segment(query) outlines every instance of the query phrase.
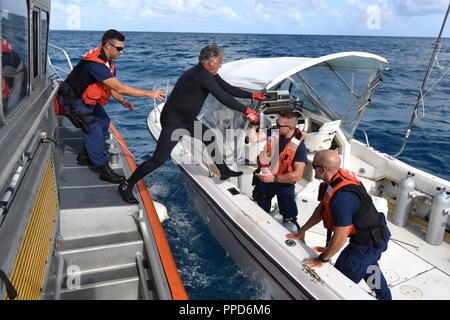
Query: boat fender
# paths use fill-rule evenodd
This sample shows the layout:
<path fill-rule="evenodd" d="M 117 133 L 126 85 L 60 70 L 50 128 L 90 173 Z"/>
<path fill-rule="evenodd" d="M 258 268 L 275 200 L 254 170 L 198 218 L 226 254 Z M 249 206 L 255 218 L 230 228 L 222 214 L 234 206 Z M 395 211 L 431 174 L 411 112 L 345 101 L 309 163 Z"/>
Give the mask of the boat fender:
<path fill-rule="evenodd" d="M 154 204 L 156 212 L 161 223 L 162 223 L 166 220 L 169 219 L 168 211 L 166 207 L 162 204 L 154 201 Z"/>

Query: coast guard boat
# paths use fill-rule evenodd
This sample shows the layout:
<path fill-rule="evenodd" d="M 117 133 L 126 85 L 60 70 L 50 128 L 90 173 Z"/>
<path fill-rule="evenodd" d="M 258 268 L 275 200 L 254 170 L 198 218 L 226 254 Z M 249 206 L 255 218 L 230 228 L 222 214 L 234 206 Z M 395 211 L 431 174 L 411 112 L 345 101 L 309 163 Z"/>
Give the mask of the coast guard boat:
<path fill-rule="evenodd" d="M 370 146 L 355 139 L 354 135 L 375 90 L 382 80 L 382 74 L 388 67 L 388 61 L 383 57 L 364 52 L 341 52 L 315 58 L 284 57 L 247 59 L 226 63 L 219 71 L 220 76 L 233 85 L 250 91 L 266 90 L 267 100 L 252 106 L 261 117 L 260 129 L 273 127 L 280 112 L 286 109 L 295 110 L 301 114 L 298 126 L 303 132 L 308 153 L 308 162 L 302 180 L 296 184 L 296 200 L 299 211 L 298 221 L 301 226 L 309 219 L 318 203 L 317 196 L 320 182 L 314 176 L 312 160 L 316 151 L 330 149 L 337 151 L 342 159 L 342 166 L 356 173 L 372 197 L 378 210 L 386 215 L 392 238 L 379 263 L 390 287 L 394 299 L 450 299 L 450 250 L 449 239 L 450 182 L 411 166 Z M 257 155 L 263 150 L 266 141 L 251 141 L 247 123 L 242 114 L 227 108 L 210 95 L 198 119 L 211 128 L 216 128 L 225 138 L 228 129 L 234 131 L 233 139 L 224 139 L 224 154 L 233 169 L 243 171 L 243 176 L 221 181 L 217 170 L 208 156 L 201 141 L 192 137 L 184 136 L 171 153 L 171 157 L 184 173 L 191 196 L 198 210 L 211 232 L 229 255 L 243 271 L 259 280 L 275 299 L 374 299 L 369 288 L 364 281 L 358 284 L 353 283 L 330 264 L 318 269 L 311 269 L 302 263 L 303 259 L 318 255 L 310 248 L 324 246 L 327 232 L 320 223 L 306 233 L 306 244 L 285 238 L 289 231 L 277 219 L 277 206 L 275 197 L 271 214 L 267 213 L 252 200 L 252 180 Z M 165 104 L 159 104 L 149 113 L 147 123 L 152 134 L 157 140 L 161 130 L 159 118 Z"/>
<path fill-rule="evenodd" d="M 0 0 L 1 21 L 0 36 L 2 43 L 0 75 L 2 79 L 2 99 L 0 103 L 0 258 L 0 298 L 5 299 L 62 299 L 161 299 L 166 300 L 183 299 L 187 297 L 153 202 L 144 183 L 139 184 L 139 205 L 124 203 L 117 191 L 117 185 L 102 182 L 89 167 L 77 165 L 76 157 L 82 146 L 81 130 L 76 128 L 65 118 L 57 116 L 54 103 L 61 79 L 58 74 L 62 69 L 54 67 L 47 58 L 49 25 L 51 4 L 49 0 Z M 110 166 L 118 172 L 127 176 L 136 168 L 133 158 L 119 132 L 111 124 L 109 144 Z M 63 49 L 60 53 L 68 57 Z"/>

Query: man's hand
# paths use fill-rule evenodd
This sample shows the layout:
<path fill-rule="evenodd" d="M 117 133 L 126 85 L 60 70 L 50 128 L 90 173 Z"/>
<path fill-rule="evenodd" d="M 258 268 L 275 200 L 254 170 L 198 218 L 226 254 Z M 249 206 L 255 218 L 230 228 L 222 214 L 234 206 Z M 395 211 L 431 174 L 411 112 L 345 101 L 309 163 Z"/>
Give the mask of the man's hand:
<path fill-rule="evenodd" d="M 319 260 L 319 258 L 307 258 L 303 260 L 303 263 L 308 266 L 312 268 L 319 268 L 323 266 L 326 262 Z"/>
<path fill-rule="evenodd" d="M 252 95 L 252 99 L 260 101 L 264 101 L 265 100 L 265 96 L 263 92 L 253 92 Z"/>
<path fill-rule="evenodd" d="M 255 173 L 255 176 L 263 182 L 266 183 L 273 183 L 275 178 L 275 176 L 271 174 L 266 175 L 268 174 Z"/>
<path fill-rule="evenodd" d="M 155 99 L 159 101 L 162 101 L 166 94 L 164 90 L 155 90 L 153 91 L 149 90 L 148 92 L 147 90 L 147 96 L 151 98 Z"/>
<path fill-rule="evenodd" d="M 286 236 L 288 239 L 299 240 L 303 242 L 303 243 L 307 243 L 305 241 L 305 231 L 300 228 L 300 229 L 296 235 L 292 233 L 287 234 Z"/>
<path fill-rule="evenodd" d="M 251 108 L 247 108 L 244 112 L 245 116 L 246 115 L 249 122 L 254 125 L 259 124 L 259 117 L 257 113 L 252 109 Z"/>
<path fill-rule="evenodd" d="M 125 99 L 123 99 L 120 103 L 126 108 L 130 110 L 130 111 L 134 111 L 134 105 L 132 103 Z"/>

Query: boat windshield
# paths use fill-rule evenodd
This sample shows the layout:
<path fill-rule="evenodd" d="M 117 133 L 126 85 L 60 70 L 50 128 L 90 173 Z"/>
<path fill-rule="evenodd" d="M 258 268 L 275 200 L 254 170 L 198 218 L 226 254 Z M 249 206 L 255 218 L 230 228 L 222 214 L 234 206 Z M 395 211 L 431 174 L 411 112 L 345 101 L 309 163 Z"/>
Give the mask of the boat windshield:
<path fill-rule="evenodd" d="M 235 130 L 244 129 L 246 125 L 246 119 L 241 112 L 231 109 L 226 107 L 211 95 L 209 95 L 206 100 L 203 107 L 201 112 L 197 118 L 210 128 L 218 129 L 224 136 L 227 134 L 227 130 Z M 246 105 L 248 105 L 250 101 L 249 99 L 245 99 L 235 98 L 239 101 Z"/>
<path fill-rule="evenodd" d="M 348 66 L 340 67 L 333 66 L 325 62 L 303 70 L 292 75 L 268 90 L 289 90 L 291 97 L 295 100 L 302 103 L 304 109 L 328 118 L 332 121 L 337 120 L 341 120 L 343 129 L 352 136 L 358 125 L 364 111 L 375 88 L 379 82 L 382 74 L 373 69 L 353 68 Z"/>

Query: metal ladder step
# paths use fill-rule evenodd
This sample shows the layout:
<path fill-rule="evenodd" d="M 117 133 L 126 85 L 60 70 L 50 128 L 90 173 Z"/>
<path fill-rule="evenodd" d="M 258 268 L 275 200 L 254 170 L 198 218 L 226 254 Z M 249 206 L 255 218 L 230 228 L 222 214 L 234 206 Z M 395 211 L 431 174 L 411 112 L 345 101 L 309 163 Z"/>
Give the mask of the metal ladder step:
<path fill-rule="evenodd" d="M 140 291 L 140 284 L 139 277 L 128 277 L 130 278 L 108 281 L 82 286 L 77 289 L 65 289 L 61 290 L 60 300 L 135 300 L 140 299 L 141 294 Z"/>
<path fill-rule="evenodd" d="M 84 248 L 88 247 L 99 246 L 117 243 L 137 241 L 143 239 L 140 233 L 136 231 L 132 231 L 130 232 L 120 232 L 102 235 L 97 236 L 93 236 L 81 238 L 65 239 L 58 244 L 58 251 L 64 251 Z"/>
<path fill-rule="evenodd" d="M 138 269 L 136 263 L 128 264 L 106 268 L 91 270 L 78 274 L 71 275 L 66 273 L 63 278 L 61 289 L 63 290 L 68 289 L 72 289 L 78 285 L 83 286 L 93 285 L 93 284 L 124 279 L 134 277 L 138 277 L 139 275 Z"/>
<path fill-rule="evenodd" d="M 60 213 L 60 234 L 63 240 L 66 241 L 87 238 L 107 236 L 113 234 L 138 232 L 138 228 L 134 219 L 131 215 L 135 214 L 137 210 L 136 206 L 117 207 L 113 206 L 111 207 L 107 207 L 61 210 Z"/>
<path fill-rule="evenodd" d="M 59 255 L 63 257 L 64 261 L 65 270 L 70 269 L 79 269 L 81 273 L 89 272 L 95 270 L 101 270 L 107 268 L 111 268 L 115 266 L 121 266 L 135 263 L 136 259 L 135 252 L 142 252 L 144 248 L 142 239 L 137 241 L 125 242 L 92 247 L 83 248 L 70 250 L 60 251 Z"/>

